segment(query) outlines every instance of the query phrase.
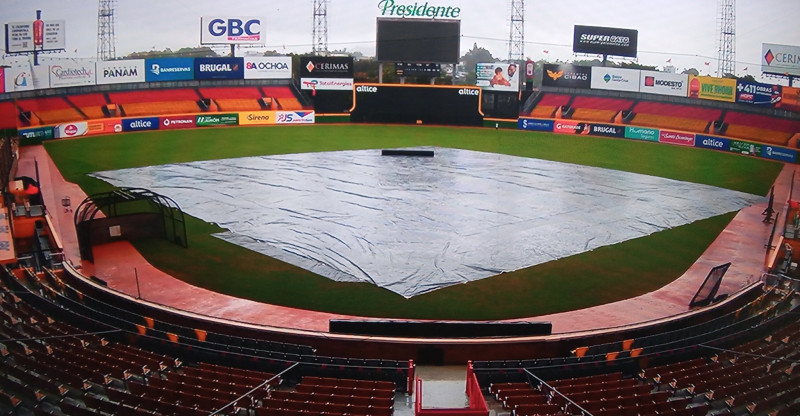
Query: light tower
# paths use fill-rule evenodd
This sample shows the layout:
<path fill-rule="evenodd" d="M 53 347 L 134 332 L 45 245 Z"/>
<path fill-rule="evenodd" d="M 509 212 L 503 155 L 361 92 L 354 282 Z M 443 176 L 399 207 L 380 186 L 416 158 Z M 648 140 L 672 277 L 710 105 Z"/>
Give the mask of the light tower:
<path fill-rule="evenodd" d="M 524 0 L 511 0 L 510 36 L 509 37 L 509 54 L 508 59 L 511 61 L 521 61 L 525 58 L 524 53 Z"/>
<path fill-rule="evenodd" d="M 99 0 L 98 2 L 97 59 L 102 61 L 116 59 L 115 46 L 116 42 L 114 25 L 116 0 Z"/>
<path fill-rule="evenodd" d="M 327 17 L 327 6 L 328 0 L 314 0 L 313 5 L 313 24 L 312 35 L 313 41 L 312 52 L 316 55 L 328 55 L 328 40 Z"/>
<path fill-rule="evenodd" d="M 735 0 L 718 0 L 718 26 L 719 30 L 718 47 L 718 63 L 717 76 L 722 77 L 728 74 L 735 74 L 735 52 L 736 48 L 735 21 Z"/>

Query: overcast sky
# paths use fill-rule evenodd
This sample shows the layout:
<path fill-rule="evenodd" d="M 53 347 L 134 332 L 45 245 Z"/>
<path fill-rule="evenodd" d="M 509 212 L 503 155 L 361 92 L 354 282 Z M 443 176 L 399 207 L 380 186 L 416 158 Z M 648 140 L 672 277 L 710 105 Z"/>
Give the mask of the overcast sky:
<path fill-rule="evenodd" d="M 525 55 L 535 60 L 545 58 L 552 61 L 577 59 L 572 52 L 573 25 L 609 26 L 638 30 L 638 63 L 661 67 L 668 65 L 667 59 L 680 71 L 693 66 L 705 74 L 716 75 L 718 38 L 718 0 L 615 0 L 611 1 L 543 0 L 526 0 L 525 5 Z M 200 16 L 256 16 L 265 18 L 266 46 L 250 52 L 266 49 L 289 53 L 303 53 L 312 51 L 313 0 L 238 0 L 234 2 L 214 0 L 119 0 L 116 9 L 116 52 L 118 57 L 136 51 L 199 46 Z M 736 12 L 736 71 L 739 75 L 750 74 L 759 77 L 761 43 L 800 45 L 800 0 L 738 0 Z M 0 0 L 1 23 L 33 20 L 37 9 L 43 10 L 43 20 L 66 20 L 66 52 L 47 57 L 95 59 L 97 47 L 97 0 Z M 510 30 L 510 0 L 427 0 L 431 6 L 457 6 L 461 8 L 462 55 L 476 43 L 500 59 L 508 58 L 508 42 Z M 375 52 L 375 20 L 380 14 L 377 0 L 330 0 L 328 7 L 328 48 L 354 50 L 372 56 Z M 395 4 L 413 4 L 416 0 L 395 0 Z M 4 57 L 6 64 L 14 58 Z M 237 55 L 249 52 L 243 48 Z"/>

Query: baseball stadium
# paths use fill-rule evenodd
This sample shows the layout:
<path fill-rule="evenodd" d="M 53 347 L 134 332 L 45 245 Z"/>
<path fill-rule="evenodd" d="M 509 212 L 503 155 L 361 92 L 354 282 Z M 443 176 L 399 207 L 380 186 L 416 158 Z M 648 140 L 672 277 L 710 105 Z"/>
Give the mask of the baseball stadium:
<path fill-rule="evenodd" d="M 258 44 L 270 31 L 257 17 L 199 16 L 201 44 L 226 49 L 222 55 L 101 58 L 91 61 L 41 59 L 64 49 L 65 20 L 6 22 L 6 54 L 30 57 L 30 63 L 0 67 L 0 183 L 3 189 L 0 247 L 0 412 L 16 415 L 227 415 L 436 416 L 799 415 L 800 407 L 800 272 L 792 252 L 800 243 L 800 191 L 794 189 L 800 144 L 799 46 L 763 43 L 761 70 L 773 84 L 725 73 L 720 77 L 613 64 L 607 57 L 636 58 L 638 29 L 574 25 L 574 56 L 602 56 L 591 64 L 509 59 L 470 66 L 471 81 L 457 81 L 463 31 L 457 7 L 431 2 L 406 6 L 383 0 L 377 5 L 374 76 L 355 70 L 360 60 L 319 50 L 305 54 L 238 56 L 236 45 Z M 114 1 L 99 1 L 98 22 L 104 18 Z M 315 20 L 324 9 L 326 0 L 314 0 Z"/>

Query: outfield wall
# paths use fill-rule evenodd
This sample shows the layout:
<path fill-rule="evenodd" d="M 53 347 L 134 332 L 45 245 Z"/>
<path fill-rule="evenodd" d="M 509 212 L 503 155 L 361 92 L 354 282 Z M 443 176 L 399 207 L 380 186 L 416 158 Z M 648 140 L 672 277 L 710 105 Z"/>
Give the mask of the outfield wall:
<path fill-rule="evenodd" d="M 182 114 L 159 116 L 111 118 L 63 123 L 55 125 L 39 126 L 19 129 L 18 133 L 22 140 L 23 144 L 37 143 L 45 140 L 138 131 L 159 130 L 167 130 L 227 126 L 280 125 L 303 124 L 315 124 L 315 111 L 245 111 L 243 112 Z"/>
<path fill-rule="evenodd" d="M 663 129 L 604 123 L 586 122 L 568 119 L 545 119 L 522 117 L 518 120 L 517 129 L 573 135 L 583 135 L 618 138 L 709 149 L 736 153 L 790 163 L 798 163 L 798 153 L 795 149 L 717 136 Z"/>

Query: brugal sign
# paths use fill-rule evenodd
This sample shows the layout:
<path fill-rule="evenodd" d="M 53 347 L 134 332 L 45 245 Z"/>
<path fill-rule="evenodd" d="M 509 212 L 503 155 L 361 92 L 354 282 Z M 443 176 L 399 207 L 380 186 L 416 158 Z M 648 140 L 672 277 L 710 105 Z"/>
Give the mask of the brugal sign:
<path fill-rule="evenodd" d="M 459 17 L 461 11 L 460 7 L 444 6 L 429 6 L 428 2 L 421 4 L 415 2 L 412 4 L 396 4 L 394 0 L 382 0 L 378 2 L 378 8 L 382 16 L 413 17 L 438 18 L 444 18 L 455 19 Z"/>

